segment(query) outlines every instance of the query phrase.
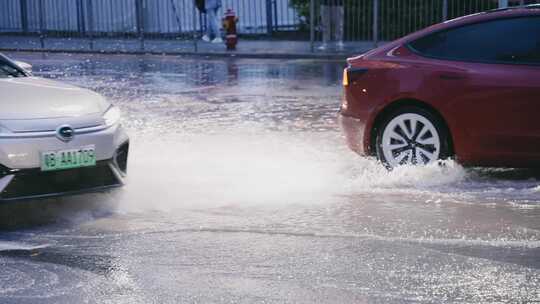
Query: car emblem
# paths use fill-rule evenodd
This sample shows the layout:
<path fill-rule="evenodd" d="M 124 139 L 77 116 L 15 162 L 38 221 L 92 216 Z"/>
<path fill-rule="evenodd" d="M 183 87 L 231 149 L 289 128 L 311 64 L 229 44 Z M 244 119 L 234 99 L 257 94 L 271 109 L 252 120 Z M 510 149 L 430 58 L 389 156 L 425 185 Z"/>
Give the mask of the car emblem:
<path fill-rule="evenodd" d="M 67 142 L 72 140 L 75 134 L 75 133 L 74 129 L 71 126 L 65 125 L 58 127 L 56 134 L 57 132 L 57 137 L 61 140 Z"/>

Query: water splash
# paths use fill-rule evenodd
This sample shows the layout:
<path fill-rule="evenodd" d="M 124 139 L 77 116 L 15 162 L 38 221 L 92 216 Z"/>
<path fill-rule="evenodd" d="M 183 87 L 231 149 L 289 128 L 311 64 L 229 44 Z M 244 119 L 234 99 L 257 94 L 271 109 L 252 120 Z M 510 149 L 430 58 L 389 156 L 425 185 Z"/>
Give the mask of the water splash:
<path fill-rule="evenodd" d="M 519 204 L 538 204 L 540 200 L 538 195 L 537 180 L 526 175 L 512 180 L 497 178 L 497 168 L 491 174 L 489 169 L 467 169 L 452 161 L 418 167 L 401 167 L 389 172 L 374 159 L 361 157 L 349 151 L 343 143 L 338 131 L 310 132 L 297 132 L 272 131 L 256 125 L 220 130 L 210 127 L 203 133 L 190 131 L 185 133 L 159 132 L 134 136 L 130 161 L 128 184 L 122 193 L 123 210 L 149 209 L 202 208 L 229 205 L 265 205 L 274 206 L 296 204 L 331 204 L 340 201 L 342 196 L 365 194 L 380 197 L 400 195 L 414 199 L 438 203 L 463 202 Z"/>
<path fill-rule="evenodd" d="M 31 251 L 46 248 L 50 246 L 49 244 L 35 245 L 17 242 L 5 241 L 0 241 L 0 252 L 9 251 Z"/>

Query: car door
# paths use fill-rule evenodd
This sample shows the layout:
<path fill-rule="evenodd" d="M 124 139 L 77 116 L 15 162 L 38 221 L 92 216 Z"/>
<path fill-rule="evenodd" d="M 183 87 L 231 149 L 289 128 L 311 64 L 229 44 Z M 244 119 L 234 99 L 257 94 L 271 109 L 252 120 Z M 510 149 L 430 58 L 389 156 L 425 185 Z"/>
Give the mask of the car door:
<path fill-rule="evenodd" d="M 457 99 L 456 109 L 460 109 L 459 117 L 468 134 L 474 153 L 495 163 L 500 162 L 526 165 L 527 160 L 540 159 L 540 67 L 527 65 L 491 64 L 468 64 L 468 74 L 465 89 L 460 93 L 461 98 Z"/>
<path fill-rule="evenodd" d="M 436 76 L 441 88 L 452 88 L 446 107 L 454 119 L 457 126 L 466 139 L 466 158 L 481 164 L 526 166 L 530 163 L 540 161 L 540 16 L 531 15 L 492 20 L 466 25 L 436 33 L 411 43 L 411 47 L 422 55 L 430 56 L 436 61 L 445 61 L 452 69 L 442 69 Z"/>

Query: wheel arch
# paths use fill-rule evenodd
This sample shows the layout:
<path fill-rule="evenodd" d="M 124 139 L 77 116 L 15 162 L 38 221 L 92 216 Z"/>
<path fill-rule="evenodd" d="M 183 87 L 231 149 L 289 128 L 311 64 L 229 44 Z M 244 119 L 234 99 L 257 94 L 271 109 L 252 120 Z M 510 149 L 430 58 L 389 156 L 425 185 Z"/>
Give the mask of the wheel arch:
<path fill-rule="evenodd" d="M 392 102 L 387 105 L 382 109 L 378 112 L 373 121 L 372 127 L 369 132 L 369 154 L 373 157 L 376 153 L 376 135 L 381 123 L 385 120 L 386 117 L 399 108 L 405 106 L 412 106 L 420 108 L 429 112 L 434 115 L 439 119 L 448 135 L 448 145 L 450 154 L 455 155 L 454 142 L 453 134 L 450 129 L 448 123 L 441 113 L 435 108 L 428 103 L 417 99 L 405 98 L 407 99 L 399 99 Z"/>

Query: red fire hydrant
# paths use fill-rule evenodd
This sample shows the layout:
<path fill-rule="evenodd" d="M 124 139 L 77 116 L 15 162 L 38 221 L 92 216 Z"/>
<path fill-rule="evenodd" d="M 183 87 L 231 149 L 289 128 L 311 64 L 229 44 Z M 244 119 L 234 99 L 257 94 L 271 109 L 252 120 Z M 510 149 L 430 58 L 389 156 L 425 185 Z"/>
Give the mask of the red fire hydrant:
<path fill-rule="evenodd" d="M 227 47 L 227 50 L 235 50 L 238 42 L 237 32 L 236 25 L 239 19 L 236 17 L 235 12 L 231 9 L 227 9 L 227 10 L 223 19 L 223 27 L 225 31 L 225 43 Z"/>

